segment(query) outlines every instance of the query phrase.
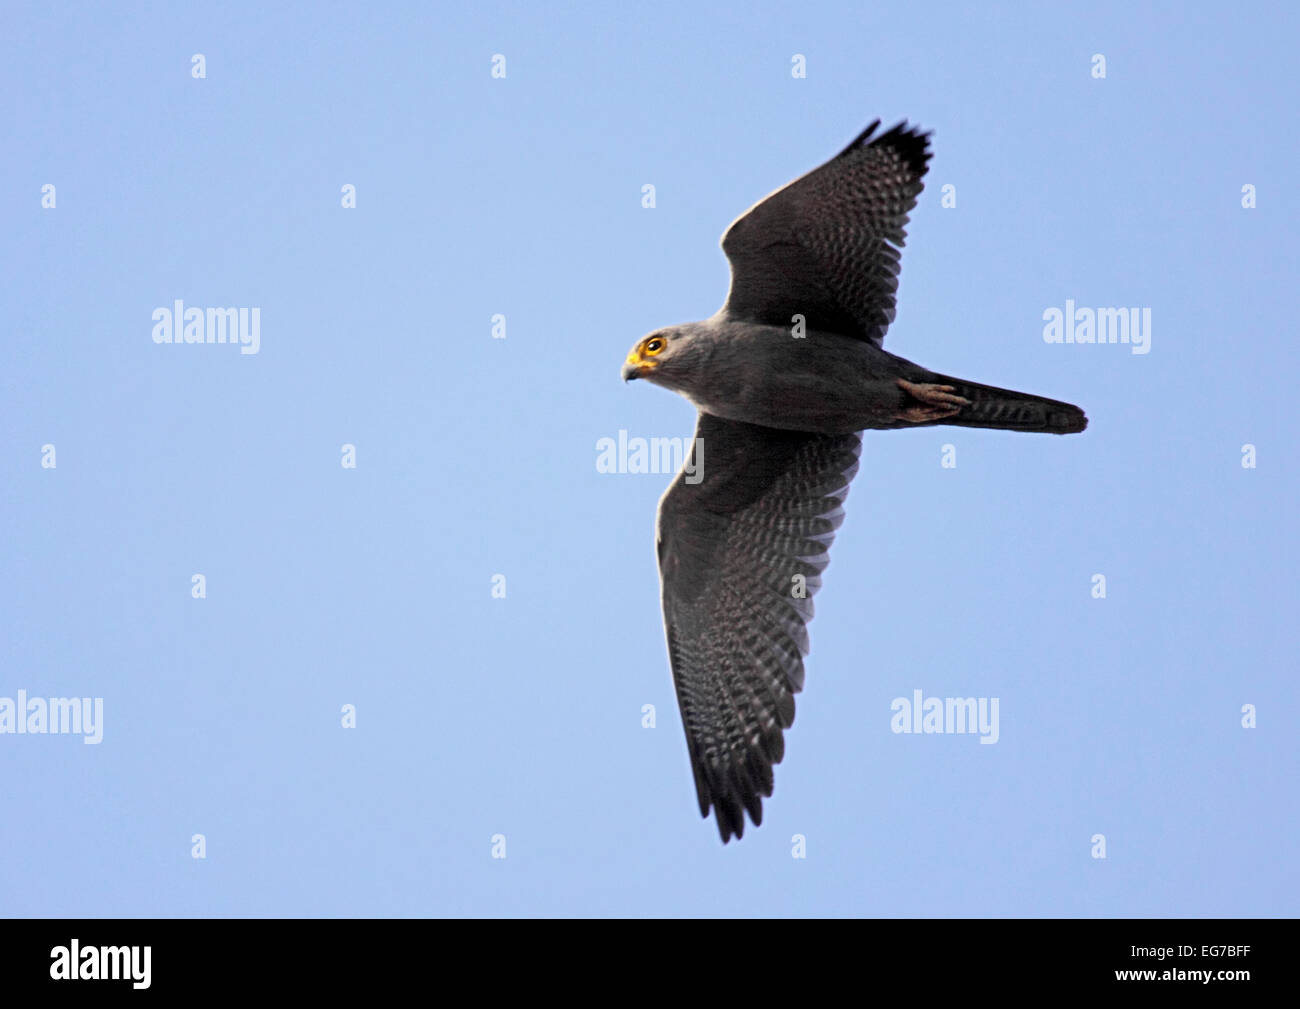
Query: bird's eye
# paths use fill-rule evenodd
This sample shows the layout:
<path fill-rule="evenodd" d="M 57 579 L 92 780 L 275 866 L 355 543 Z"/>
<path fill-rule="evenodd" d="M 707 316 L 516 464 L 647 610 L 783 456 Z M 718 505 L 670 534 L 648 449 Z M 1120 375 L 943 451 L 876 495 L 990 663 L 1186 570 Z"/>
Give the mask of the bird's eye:
<path fill-rule="evenodd" d="M 647 341 L 644 347 L 644 352 L 648 355 L 652 356 L 661 352 L 665 345 L 666 341 L 661 338 L 656 337 Z"/>

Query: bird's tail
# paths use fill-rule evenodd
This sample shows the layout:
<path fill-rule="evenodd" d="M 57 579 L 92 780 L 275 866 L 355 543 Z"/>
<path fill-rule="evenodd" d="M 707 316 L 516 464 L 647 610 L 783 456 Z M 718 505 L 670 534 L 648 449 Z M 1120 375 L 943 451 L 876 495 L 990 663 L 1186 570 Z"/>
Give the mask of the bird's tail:
<path fill-rule="evenodd" d="M 1087 417 L 1079 407 L 1063 402 L 1029 394 L 999 388 L 941 375 L 937 375 L 928 380 L 938 384 L 953 386 L 953 393 L 971 401 L 956 414 L 938 421 L 939 424 L 971 427 L 1060 434 L 1079 433 L 1087 427 Z"/>

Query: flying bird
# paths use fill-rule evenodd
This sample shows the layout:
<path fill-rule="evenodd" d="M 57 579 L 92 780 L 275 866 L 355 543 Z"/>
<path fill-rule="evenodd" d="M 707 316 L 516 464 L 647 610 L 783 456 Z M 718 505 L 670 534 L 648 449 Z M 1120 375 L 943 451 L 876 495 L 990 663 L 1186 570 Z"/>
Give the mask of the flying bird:
<path fill-rule="evenodd" d="M 723 843 L 743 835 L 746 811 L 757 826 L 795 713 L 794 694 L 802 690 L 813 601 L 859 460 L 862 430 L 940 425 L 1065 434 L 1083 431 L 1088 421 L 1078 406 L 941 375 L 883 350 L 883 337 L 893 319 L 905 228 L 929 167 L 929 135 L 902 123 L 875 137 L 878 119 L 833 159 L 766 197 L 732 222 L 720 242 L 732 268 L 728 300 L 711 319 L 657 329 L 637 342 L 621 368 L 624 380 L 643 379 L 684 395 L 699 410 L 692 456 L 659 502 L 656 539 L 667 647 L 701 814 L 714 811 Z"/>

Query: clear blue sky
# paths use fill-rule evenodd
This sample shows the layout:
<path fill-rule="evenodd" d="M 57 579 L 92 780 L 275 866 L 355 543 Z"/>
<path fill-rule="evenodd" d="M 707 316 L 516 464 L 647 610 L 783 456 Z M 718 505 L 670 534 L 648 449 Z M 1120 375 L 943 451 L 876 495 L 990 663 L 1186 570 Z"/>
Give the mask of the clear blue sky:
<path fill-rule="evenodd" d="M 848 4 L 499 7 L 139 4 L 123 14 L 76 4 L 8 4 L 0 41 L 2 387 L 0 391 L 0 695 L 103 697 L 104 739 L 0 734 L 0 913 L 7 915 L 1280 915 L 1297 913 L 1296 444 L 1296 14 L 1280 6 L 1087 4 L 1088 10 Z M 1070 439 L 951 429 L 869 433 L 817 611 L 807 681 L 763 826 L 725 847 L 698 814 L 663 643 L 651 527 L 666 475 L 598 474 L 595 445 L 604 436 L 689 436 L 693 410 L 665 391 L 617 379 L 628 346 L 652 327 L 708 316 L 724 299 L 728 274 L 717 236 L 741 209 L 836 152 L 874 117 L 933 128 L 935 159 L 910 232 L 890 350 L 937 370 L 1081 403 L 1092 426 Z M 152 312 L 174 302 L 260 308 L 261 352 L 152 342 Z M 1152 351 L 1044 343 L 1043 312 L 1066 303 L 1152 309 Z M 891 700 L 924 694 L 1000 698 L 1000 740 L 890 732 Z M 206 835 L 207 859 L 191 859 L 192 834 Z"/>

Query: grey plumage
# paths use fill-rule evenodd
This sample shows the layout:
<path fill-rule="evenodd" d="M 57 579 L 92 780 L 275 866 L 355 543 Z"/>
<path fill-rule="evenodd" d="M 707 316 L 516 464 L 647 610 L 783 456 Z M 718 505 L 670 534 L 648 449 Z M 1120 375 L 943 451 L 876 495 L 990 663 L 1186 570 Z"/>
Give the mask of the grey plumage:
<path fill-rule="evenodd" d="M 882 346 L 885 332 L 895 316 L 895 296 L 908 216 L 924 186 L 921 181 L 929 166 L 928 134 L 917 133 L 901 123 L 872 142 L 877 119 L 835 158 L 766 197 L 735 220 L 723 235 L 722 246 L 732 266 L 732 284 L 723 313 L 731 318 L 775 324 L 789 330 L 792 306 L 807 319 L 808 329 L 849 334 Z"/>
<path fill-rule="evenodd" d="M 624 379 L 643 378 L 685 395 L 699 410 L 693 461 L 660 500 L 657 540 L 667 645 L 701 812 L 714 810 L 722 840 L 743 836 L 746 813 L 758 825 L 794 714 L 794 696 L 802 687 L 813 601 L 859 457 L 862 430 L 940 424 L 1057 433 L 1081 432 L 1087 424 L 1082 411 L 1067 403 L 943 376 L 883 350 L 884 333 L 894 318 L 901 248 L 929 160 L 928 136 L 901 124 L 875 138 L 876 121 L 835 158 L 765 198 L 731 224 L 721 242 L 733 269 L 728 301 L 710 320 L 659 329 L 637 343 L 623 367 Z"/>
<path fill-rule="evenodd" d="M 757 825 L 762 818 L 761 797 L 772 795 L 772 767 L 784 754 L 783 730 L 794 722 L 794 698 L 804 683 L 803 657 L 809 650 L 807 627 L 835 531 L 843 520 L 842 502 L 858 465 L 860 435 L 812 435 L 768 429 L 700 414 L 695 437 L 705 446 L 704 479 L 693 485 L 680 475 L 660 502 L 658 547 L 668 648 L 702 816 L 714 805 L 723 840 L 744 834 L 743 806 Z"/>

